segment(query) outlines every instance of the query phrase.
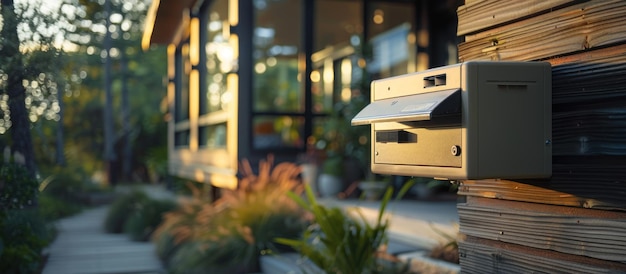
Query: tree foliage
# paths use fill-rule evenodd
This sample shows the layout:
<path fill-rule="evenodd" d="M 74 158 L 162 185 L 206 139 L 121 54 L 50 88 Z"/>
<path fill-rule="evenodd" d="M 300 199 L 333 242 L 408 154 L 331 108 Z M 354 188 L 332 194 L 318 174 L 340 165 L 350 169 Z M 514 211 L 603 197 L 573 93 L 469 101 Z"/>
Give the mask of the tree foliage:
<path fill-rule="evenodd" d="M 103 149 L 103 60 L 107 53 L 103 46 L 107 17 L 102 1 L 88 0 L 63 0 L 59 2 L 40 0 L 2 0 L 2 38 L 0 44 L 0 146 L 7 145 L 15 146 L 16 140 L 20 141 L 26 138 L 11 137 L 8 133 L 15 130 L 19 111 L 10 110 L 11 102 L 16 102 L 15 106 L 24 106 L 24 118 L 20 124 L 33 138 L 32 148 L 38 164 L 49 166 L 61 162 L 59 155 L 65 156 L 70 164 L 82 166 L 86 173 L 93 174 L 102 169 Z M 160 107 L 165 94 L 163 79 L 166 69 L 165 49 L 157 47 L 143 52 L 140 45 L 145 17 L 149 4 L 142 0 L 125 1 L 111 0 L 110 23 L 111 49 L 108 53 L 112 60 L 111 85 L 112 89 L 115 137 L 115 150 L 121 150 L 125 142 L 129 143 L 133 153 L 128 159 L 118 159 L 130 163 L 133 171 L 145 170 L 143 163 L 147 155 L 159 155 L 152 150 L 165 148 L 166 140 L 166 127 Z M 23 96 L 15 100 L 9 100 L 9 91 L 22 89 Z M 124 112 L 122 108 L 123 89 L 128 93 Z M 9 30 L 13 36 L 7 36 Z"/>
<path fill-rule="evenodd" d="M 61 78 L 58 72 L 62 62 L 59 61 L 60 51 L 55 45 L 61 31 L 59 23 L 63 21 L 60 15 L 42 7 L 42 2 L 32 1 L 16 3 L 12 0 L 2 0 L 2 26 L 0 44 L 0 89 L 2 93 L 0 100 L 0 110 L 2 118 L 0 125 L 0 135 L 10 130 L 10 138 L 3 138 L 6 143 L 10 144 L 13 150 L 24 156 L 27 169 L 34 175 L 35 171 L 35 162 L 31 135 L 30 130 L 31 122 L 35 122 L 42 117 L 50 120 L 57 119 L 59 110 L 56 95 L 58 91 L 57 80 Z"/>
<path fill-rule="evenodd" d="M 115 135 L 114 136 L 115 153 L 118 157 L 114 164 L 115 172 L 121 176 L 123 164 L 127 164 L 135 174 L 146 175 L 144 163 L 146 155 L 155 155 L 150 151 L 166 146 L 166 128 L 160 106 L 165 95 L 165 88 L 162 78 L 166 71 L 165 49 L 156 47 L 147 51 L 141 51 L 141 38 L 148 5 L 145 1 L 117 1 L 111 0 L 109 29 L 111 37 L 110 49 L 108 53 L 111 59 L 111 87 L 112 91 Z M 67 146 L 71 157 L 84 157 L 84 155 L 73 155 L 72 152 L 88 152 L 95 163 L 91 168 L 97 168 L 105 158 L 103 148 L 105 144 L 103 126 L 105 72 L 103 66 L 107 52 L 104 42 L 107 27 L 106 12 L 101 1 L 82 0 L 78 1 L 66 0 L 63 5 L 74 15 L 69 22 L 74 26 L 74 32 L 68 33 L 67 38 L 76 48 L 76 52 L 70 54 L 72 80 L 72 85 L 76 87 L 70 96 L 66 97 L 67 109 L 66 128 L 77 128 L 70 133 L 78 143 Z M 130 155 L 123 153 L 124 147 L 132 149 Z M 88 122 L 80 117 L 92 117 Z M 127 100 L 123 100 L 126 92 Z"/>

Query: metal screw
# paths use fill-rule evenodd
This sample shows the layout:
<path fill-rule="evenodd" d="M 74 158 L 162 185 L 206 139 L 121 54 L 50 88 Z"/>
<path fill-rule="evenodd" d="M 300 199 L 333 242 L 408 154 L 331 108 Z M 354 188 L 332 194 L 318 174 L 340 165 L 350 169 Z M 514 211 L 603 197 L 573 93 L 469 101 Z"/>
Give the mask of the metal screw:
<path fill-rule="evenodd" d="M 551 144 L 551 140 L 550 139 L 546 139 L 545 144 L 546 145 L 550 145 Z"/>
<path fill-rule="evenodd" d="M 460 146 L 456 145 L 453 145 L 450 150 L 452 155 L 455 156 L 459 156 L 461 154 L 461 150 Z"/>

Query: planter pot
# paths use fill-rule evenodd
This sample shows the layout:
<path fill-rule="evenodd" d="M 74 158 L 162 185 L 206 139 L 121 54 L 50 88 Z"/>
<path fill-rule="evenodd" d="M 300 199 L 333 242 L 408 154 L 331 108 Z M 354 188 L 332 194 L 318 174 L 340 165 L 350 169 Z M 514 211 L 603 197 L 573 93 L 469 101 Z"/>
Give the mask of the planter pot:
<path fill-rule="evenodd" d="M 388 185 L 388 183 L 387 182 L 377 181 L 361 181 L 358 186 L 361 191 L 362 191 L 363 195 L 366 200 L 377 200 L 381 198 L 386 189 Z"/>
<path fill-rule="evenodd" d="M 311 189 L 316 195 L 316 196 L 319 195 L 319 192 L 317 184 L 318 184 L 318 176 L 319 178 L 318 166 L 314 164 L 302 164 L 301 166 L 302 170 L 302 174 L 303 182 L 308 185 L 309 185 Z"/>
<path fill-rule="evenodd" d="M 434 193 L 434 191 L 432 187 L 430 187 L 426 184 L 422 183 L 418 183 L 411 187 L 411 193 L 415 195 L 417 199 L 427 199 L 432 197 Z"/>
<path fill-rule="evenodd" d="M 342 191 L 344 187 L 343 182 L 341 178 L 334 175 L 326 174 L 320 174 L 318 178 L 318 190 L 321 197 L 334 197 Z"/>

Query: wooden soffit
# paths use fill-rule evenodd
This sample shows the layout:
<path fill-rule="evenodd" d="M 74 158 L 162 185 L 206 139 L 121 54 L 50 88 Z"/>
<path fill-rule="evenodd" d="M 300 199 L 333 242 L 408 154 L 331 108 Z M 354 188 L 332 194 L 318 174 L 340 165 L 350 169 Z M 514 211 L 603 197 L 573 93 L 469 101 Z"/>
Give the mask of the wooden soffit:
<path fill-rule="evenodd" d="M 145 27 L 142 39 L 142 47 L 144 50 L 149 48 L 152 44 L 166 44 L 177 43 L 185 29 L 183 25 L 189 14 L 189 10 L 195 6 L 198 0 L 153 0 L 146 17 Z"/>

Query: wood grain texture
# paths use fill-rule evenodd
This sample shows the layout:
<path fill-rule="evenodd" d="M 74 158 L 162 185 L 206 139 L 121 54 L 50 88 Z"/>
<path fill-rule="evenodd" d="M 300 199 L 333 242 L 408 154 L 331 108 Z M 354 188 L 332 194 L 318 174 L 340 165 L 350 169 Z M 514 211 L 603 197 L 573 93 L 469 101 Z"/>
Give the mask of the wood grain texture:
<path fill-rule="evenodd" d="M 531 248 L 524 246 L 468 236 L 459 242 L 460 259 L 462 267 L 462 273 L 621 273 L 626 272 L 626 264 L 615 262 L 610 262 L 582 256 L 571 255 L 553 251 Z"/>
<path fill-rule="evenodd" d="M 521 245 L 542 250 L 550 250 L 572 255 L 584 256 L 609 261 L 626 263 L 626 213 L 558 206 L 553 206 L 483 198 L 468 197 L 467 202 L 458 205 L 460 221 L 460 232 L 465 235 L 497 241 Z"/>
<path fill-rule="evenodd" d="M 562 55 L 626 42 L 626 25 L 623 18 L 626 14 L 626 1 L 591 1 L 567 7 L 548 13 L 474 34 L 465 36 L 465 42 L 459 44 L 459 60 L 462 62 L 470 60 L 539 60 Z"/>
<path fill-rule="evenodd" d="M 566 0 L 550 0 L 546 1 L 536 0 L 510 1 L 483 0 L 477 1 L 468 1 L 462 6 L 457 9 L 459 26 L 457 31 L 457 35 L 464 35 L 507 23 L 518 21 L 523 18 L 551 11 L 584 1 Z"/>

